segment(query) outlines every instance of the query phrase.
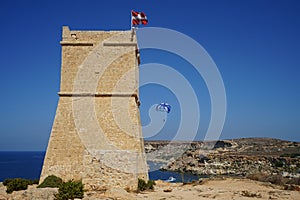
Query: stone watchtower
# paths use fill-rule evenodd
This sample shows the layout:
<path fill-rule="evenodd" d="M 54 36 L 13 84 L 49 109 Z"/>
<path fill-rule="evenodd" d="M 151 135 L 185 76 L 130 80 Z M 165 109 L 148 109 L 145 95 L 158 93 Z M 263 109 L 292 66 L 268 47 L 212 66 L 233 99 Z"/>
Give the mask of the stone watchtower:
<path fill-rule="evenodd" d="M 63 27 L 62 39 L 61 43 L 62 51 L 61 79 L 58 105 L 40 178 L 41 183 L 48 175 L 55 175 L 65 180 L 81 180 L 88 190 L 101 190 L 116 186 L 129 189 L 136 189 L 138 178 L 148 179 L 147 169 L 140 121 L 138 91 L 138 74 L 139 54 L 135 34 L 131 31 L 70 31 L 68 27 Z"/>

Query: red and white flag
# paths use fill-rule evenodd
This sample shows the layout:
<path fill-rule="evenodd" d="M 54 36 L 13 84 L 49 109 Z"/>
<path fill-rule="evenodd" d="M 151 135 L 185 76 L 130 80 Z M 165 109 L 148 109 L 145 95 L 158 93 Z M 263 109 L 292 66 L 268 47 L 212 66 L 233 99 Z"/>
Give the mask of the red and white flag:
<path fill-rule="evenodd" d="M 137 12 L 132 10 L 132 26 L 136 26 L 140 24 L 147 25 L 148 21 L 146 16 L 144 12 Z"/>

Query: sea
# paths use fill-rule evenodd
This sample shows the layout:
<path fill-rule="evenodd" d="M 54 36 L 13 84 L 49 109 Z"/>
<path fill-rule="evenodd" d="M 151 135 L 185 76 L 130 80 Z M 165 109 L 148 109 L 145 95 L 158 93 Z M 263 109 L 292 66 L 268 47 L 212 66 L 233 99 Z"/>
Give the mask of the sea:
<path fill-rule="evenodd" d="M 31 152 L 27 151 L 17 152 L 19 151 L 8 152 L 0 151 L 0 182 L 6 179 L 11 178 L 21 178 L 34 180 L 39 178 L 42 168 L 45 152 L 43 151 L 37 151 Z M 149 172 L 149 180 L 167 180 L 173 177 L 174 182 L 189 182 L 203 178 L 192 174 L 187 173 L 183 173 L 164 171 L 159 170 L 159 166 L 163 163 L 155 163 L 148 160 Z"/>

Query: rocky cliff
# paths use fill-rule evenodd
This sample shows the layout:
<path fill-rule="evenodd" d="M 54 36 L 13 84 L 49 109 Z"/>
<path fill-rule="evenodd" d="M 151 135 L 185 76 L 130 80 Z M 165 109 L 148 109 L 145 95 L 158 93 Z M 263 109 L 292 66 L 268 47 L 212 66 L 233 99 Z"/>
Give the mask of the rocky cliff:
<path fill-rule="evenodd" d="M 300 143 L 266 138 L 246 138 L 244 139 L 227 140 L 221 141 L 201 142 L 183 143 L 154 142 L 146 141 L 145 144 L 146 151 L 150 156 L 150 160 L 154 157 L 153 161 L 164 160 L 166 164 L 162 166 L 162 170 L 178 171 L 183 172 L 190 172 L 201 175 L 240 175 L 244 176 L 250 174 L 262 173 L 271 174 L 278 174 L 295 177 L 300 176 Z M 153 153 L 156 157 L 152 155 Z"/>

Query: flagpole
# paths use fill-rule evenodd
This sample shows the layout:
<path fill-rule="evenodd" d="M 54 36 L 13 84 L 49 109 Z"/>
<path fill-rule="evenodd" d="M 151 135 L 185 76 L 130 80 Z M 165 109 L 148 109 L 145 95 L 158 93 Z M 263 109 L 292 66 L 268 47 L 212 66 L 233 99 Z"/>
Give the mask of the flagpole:
<path fill-rule="evenodd" d="M 131 42 L 133 42 L 133 38 L 136 33 L 136 29 L 138 29 L 136 27 L 132 27 L 131 30 L 131 40 L 130 38 Z"/>
<path fill-rule="evenodd" d="M 134 27 L 133 25 L 133 21 L 132 23 L 133 18 L 132 14 L 133 10 L 131 10 L 131 19 L 130 17 L 131 21 L 130 24 L 131 22 L 131 43 L 133 40 L 134 36 L 136 32 L 137 27 Z"/>
<path fill-rule="evenodd" d="M 132 19 L 132 14 L 133 10 L 131 10 L 130 16 L 130 20 L 131 30 L 133 28 Z"/>

